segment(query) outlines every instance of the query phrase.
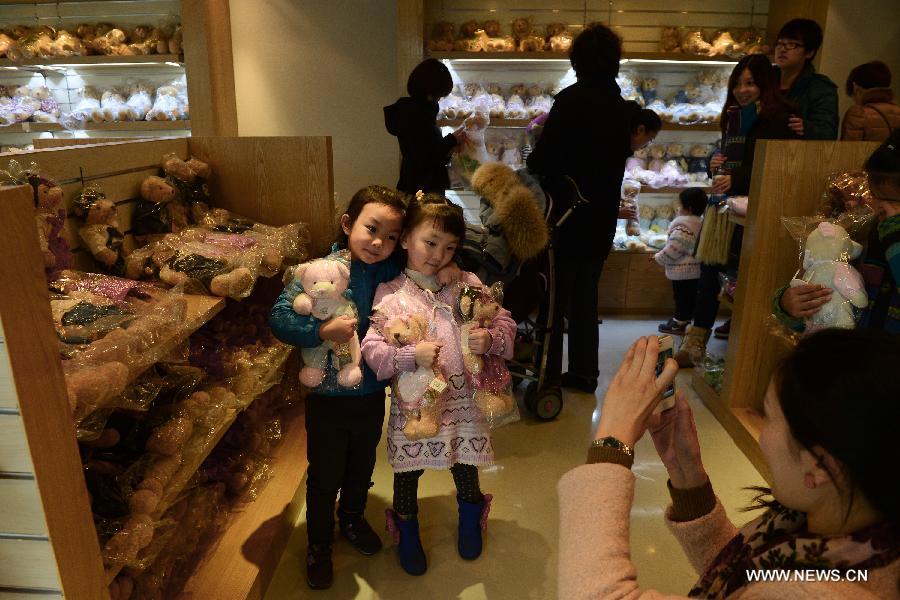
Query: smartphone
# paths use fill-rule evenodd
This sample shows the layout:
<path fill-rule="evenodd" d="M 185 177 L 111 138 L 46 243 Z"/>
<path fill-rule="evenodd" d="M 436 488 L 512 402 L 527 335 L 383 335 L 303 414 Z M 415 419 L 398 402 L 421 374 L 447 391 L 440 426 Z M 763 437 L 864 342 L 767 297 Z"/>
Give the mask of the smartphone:
<path fill-rule="evenodd" d="M 659 376 L 663 370 L 667 359 L 674 357 L 674 346 L 672 337 L 668 335 L 659 336 L 659 350 L 656 367 L 656 375 Z M 671 408 L 675 406 L 675 389 L 673 381 L 664 392 L 660 402 L 654 411 L 658 413 Z"/>

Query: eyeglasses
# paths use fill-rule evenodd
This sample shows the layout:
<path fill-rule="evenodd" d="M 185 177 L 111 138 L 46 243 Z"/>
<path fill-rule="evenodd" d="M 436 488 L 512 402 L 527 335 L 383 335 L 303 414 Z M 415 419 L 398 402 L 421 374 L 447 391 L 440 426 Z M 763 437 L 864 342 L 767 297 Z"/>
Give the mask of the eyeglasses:
<path fill-rule="evenodd" d="M 804 44 L 801 42 L 790 40 L 777 40 L 775 46 L 776 50 L 780 48 L 790 51 L 795 49 L 804 47 Z"/>

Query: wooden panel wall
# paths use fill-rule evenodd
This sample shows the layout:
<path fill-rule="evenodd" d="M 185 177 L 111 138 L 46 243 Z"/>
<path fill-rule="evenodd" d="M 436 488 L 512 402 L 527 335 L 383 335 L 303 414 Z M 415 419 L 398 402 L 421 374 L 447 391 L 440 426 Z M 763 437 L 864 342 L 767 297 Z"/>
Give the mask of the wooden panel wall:
<path fill-rule="evenodd" d="M 807 18 L 815 20 L 825 30 L 829 0 L 780 0 L 771 4 L 768 13 L 768 23 L 767 28 L 769 43 L 774 46 L 775 38 L 781 27 L 788 21 L 795 18 Z"/>
<path fill-rule="evenodd" d="M 182 16 L 184 27 L 184 49 L 189 98 L 191 103 L 192 129 L 194 135 L 217 136 L 238 136 L 238 129 L 229 4 L 228 0 L 182 0 Z"/>
<path fill-rule="evenodd" d="M 745 28 L 752 25 L 764 31 L 767 25 L 768 0 L 721 0 L 713 4 L 700 0 L 686 0 L 676 3 L 666 3 L 649 0 L 553 0 L 541 3 L 525 3 L 520 0 L 499 0 L 486 4 L 477 0 L 425 0 L 426 24 L 446 20 L 458 25 L 472 18 L 480 22 L 491 18 L 500 21 L 505 35 L 509 34 L 511 21 L 518 17 L 532 17 L 535 25 L 542 34 L 547 23 L 564 22 L 578 32 L 585 23 L 600 21 L 612 27 L 623 39 L 625 52 L 658 52 L 662 26 L 702 27 L 708 34 L 723 28 Z M 425 35 L 430 34 L 430 26 L 426 26 Z"/>
<path fill-rule="evenodd" d="M 789 350 L 770 334 L 768 325 L 773 294 L 793 277 L 798 266 L 798 246 L 781 223 L 781 217 L 813 214 L 820 205 L 825 181 L 829 174 L 844 170 L 859 169 L 878 144 L 870 142 L 793 141 L 761 141 L 757 146 L 749 207 L 736 295 L 736 309 L 728 351 L 726 374 L 722 392 L 722 402 L 731 409 L 759 411 L 774 366 Z"/>
<path fill-rule="evenodd" d="M 10 386 L 3 392 L 16 399 L 16 409 L 4 409 L 2 428 L 7 430 L 4 440 L 15 439 L 24 431 L 31 442 L 26 447 L 4 448 L 3 479 L 37 482 L 47 527 L 45 532 L 31 537 L 15 530 L 0 542 L 0 586 L 62 590 L 71 598 L 102 598 L 105 594 L 97 539 L 92 535 L 93 524 L 65 390 L 56 337 L 52 328 L 48 293 L 35 228 L 31 187 L 21 186 L 0 189 L 0 200 L 6 220 L 6 235 L 0 237 L 0 279 L 17 282 L 15 286 L 7 286 L 0 296 L 0 315 L 3 325 L 3 342 L 8 354 L 9 375 L 5 378 Z M 20 487 L 7 480 L 4 491 L 28 494 Z M 46 297 L 46 302 L 34 301 Z"/>
<path fill-rule="evenodd" d="M 331 142 L 331 137 L 262 137 L 216 138 L 194 137 L 189 139 L 190 154 L 210 163 L 214 173 L 211 189 L 218 205 L 264 223 L 279 225 L 300 221 L 308 222 L 312 238 L 311 255 L 316 256 L 326 253 L 334 239 L 336 228 Z"/>
<path fill-rule="evenodd" d="M 406 96 L 406 85 L 407 79 L 412 70 L 423 58 L 423 40 L 422 35 L 425 25 L 425 17 L 423 0 L 398 0 L 398 31 L 397 54 L 398 92 L 401 96 Z"/>

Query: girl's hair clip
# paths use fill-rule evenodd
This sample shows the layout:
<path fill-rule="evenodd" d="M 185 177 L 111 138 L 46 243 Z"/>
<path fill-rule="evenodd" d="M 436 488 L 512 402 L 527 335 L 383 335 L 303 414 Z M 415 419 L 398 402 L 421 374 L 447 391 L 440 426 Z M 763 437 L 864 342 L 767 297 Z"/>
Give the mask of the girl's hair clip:
<path fill-rule="evenodd" d="M 425 196 L 425 192 L 421 189 L 416 191 L 415 196 L 417 201 L 421 201 L 424 197 Z"/>

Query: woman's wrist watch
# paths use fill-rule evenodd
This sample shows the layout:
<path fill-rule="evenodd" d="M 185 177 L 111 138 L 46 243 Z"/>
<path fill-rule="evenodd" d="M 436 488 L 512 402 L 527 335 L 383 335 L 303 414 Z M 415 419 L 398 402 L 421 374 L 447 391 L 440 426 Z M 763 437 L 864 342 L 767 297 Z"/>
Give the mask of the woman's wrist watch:
<path fill-rule="evenodd" d="M 619 464 L 630 469 L 634 460 L 634 450 L 629 446 L 620 440 L 612 436 L 608 436 L 593 441 L 588 451 L 587 463 L 597 463 L 602 462 Z"/>

